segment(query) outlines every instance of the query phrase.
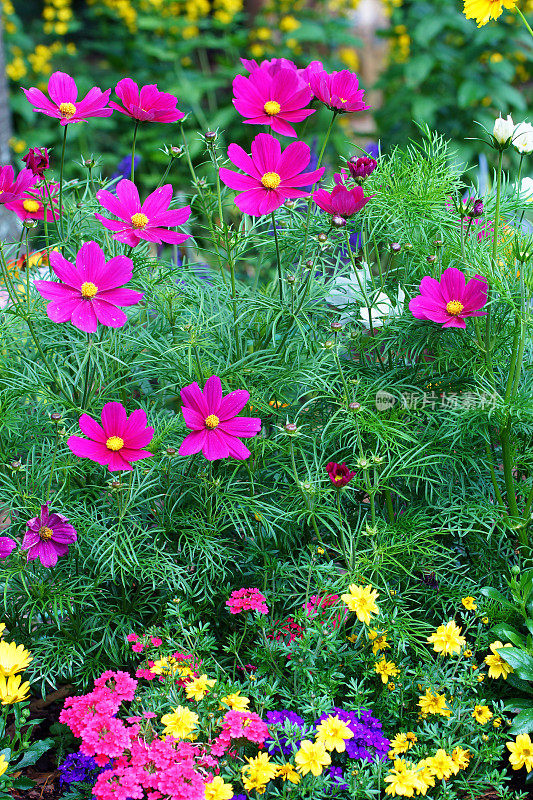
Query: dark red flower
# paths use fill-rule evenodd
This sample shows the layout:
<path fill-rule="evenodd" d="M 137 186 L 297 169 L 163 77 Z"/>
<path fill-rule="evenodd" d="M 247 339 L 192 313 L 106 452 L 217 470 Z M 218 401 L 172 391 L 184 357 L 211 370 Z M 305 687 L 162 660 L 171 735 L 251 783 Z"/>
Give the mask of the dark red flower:
<path fill-rule="evenodd" d="M 360 157 L 356 158 L 355 156 L 348 160 L 347 165 L 353 179 L 357 182 L 361 182 L 367 178 L 377 167 L 377 161 L 370 157 Z"/>
<path fill-rule="evenodd" d="M 29 152 L 21 159 L 25 163 L 27 168 L 31 170 L 34 175 L 42 176 L 43 172 L 49 168 L 49 156 L 47 148 L 30 148 Z"/>
<path fill-rule="evenodd" d="M 337 488 L 341 488 L 347 485 L 352 480 L 356 473 L 352 471 L 350 471 L 344 463 L 340 464 L 333 462 L 329 462 L 326 466 L 327 473 L 331 481 Z"/>

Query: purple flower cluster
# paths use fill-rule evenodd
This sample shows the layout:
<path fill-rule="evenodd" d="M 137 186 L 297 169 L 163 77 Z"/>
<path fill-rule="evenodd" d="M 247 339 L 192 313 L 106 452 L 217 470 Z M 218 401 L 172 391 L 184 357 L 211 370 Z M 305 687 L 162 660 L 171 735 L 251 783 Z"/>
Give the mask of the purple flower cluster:
<path fill-rule="evenodd" d="M 378 758 L 385 761 L 391 742 L 382 734 L 382 723 L 367 709 L 361 709 L 349 711 L 334 707 L 330 712 L 322 715 L 315 723 L 315 729 L 326 717 L 335 715 L 347 724 L 354 734 L 353 738 L 346 740 L 346 753 L 350 759 L 361 759 L 368 762 L 373 762 Z"/>
<path fill-rule="evenodd" d="M 271 711 L 267 712 L 267 722 L 268 726 L 278 726 L 283 729 L 285 722 L 289 721 L 291 725 L 296 726 L 303 730 L 305 727 L 305 721 L 297 714 L 288 710 L 283 710 L 279 711 Z M 286 736 L 277 736 L 278 744 L 272 740 L 264 741 L 269 753 L 273 754 L 282 752 L 285 756 L 290 756 L 299 748 L 302 738 L 294 739 L 290 739 Z"/>
<path fill-rule="evenodd" d="M 95 759 L 79 752 L 69 754 L 61 765 L 59 765 L 60 779 L 60 787 L 69 786 L 74 783 L 87 781 L 94 782 L 100 770 L 96 763 Z"/>
<path fill-rule="evenodd" d="M 348 789 L 348 784 L 344 780 L 344 776 L 342 767 L 338 766 L 331 766 L 329 770 L 329 777 L 333 782 L 333 786 L 331 790 L 331 794 L 336 794 L 337 791 L 343 791 Z"/>

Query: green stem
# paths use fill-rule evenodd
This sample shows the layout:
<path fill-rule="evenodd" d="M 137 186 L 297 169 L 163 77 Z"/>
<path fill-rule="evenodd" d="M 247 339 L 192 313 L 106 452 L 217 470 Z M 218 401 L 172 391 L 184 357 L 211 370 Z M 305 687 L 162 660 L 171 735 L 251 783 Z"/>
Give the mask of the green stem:
<path fill-rule="evenodd" d="M 507 500 L 510 516 L 517 518 L 520 514 L 516 499 L 514 478 L 512 473 L 513 467 L 513 463 L 510 436 L 510 420 L 500 429 L 500 440 L 502 451 L 502 455 L 504 478 L 506 489 Z"/>
<path fill-rule="evenodd" d="M 329 140 L 332 128 L 338 111 L 334 110 L 320 151 L 316 167 L 316 171 L 320 168 L 325 149 Z M 301 261 L 304 261 L 307 250 L 310 217 L 311 211 L 312 197 L 316 183 L 311 188 L 311 190 L 305 226 L 305 234 L 303 252 L 301 257 Z"/>
<path fill-rule="evenodd" d="M 491 475 L 491 478 L 495 494 L 496 499 L 501 507 L 505 509 L 505 504 L 501 493 L 499 488 L 495 471 L 492 458 L 492 453 L 489 444 L 485 441 L 485 452 L 486 450 L 487 461 Z"/>
<path fill-rule="evenodd" d="M 68 124 L 64 125 L 64 134 L 63 138 L 61 159 L 60 166 L 60 177 L 59 200 L 59 215 L 61 231 L 61 238 L 64 242 L 64 226 L 63 193 L 63 178 L 67 136 Z"/>
<path fill-rule="evenodd" d="M 384 490 L 385 497 L 385 501 L 388 518 L 390 524 L 394 524 L 395 520 L 393 504 L 392 499 L 392 494 L 389 488 Z"/>
<path fill-rule="evenodd" d="M 278 276 L 278 282 L 280 302 L 283 304 L 283 285 L 282 268 L 280 254 L 279 242 L 276 224 L 275 212 L 271 211 L 271 216 L 274 233 L 275 244 L 276 250 L 277 266 Z"/>
<path fill-rule="evenodd" d="M 137 134 L 140 121 L 136 120 L 133 137 L 132 147 L 131 160 L 131 182 L 134 182 L 135 166 L 135 151 Z"/>
<path fill-rule="evenodd" d="M 518 14 L 521 18 L 525 26 L 532 37 L 533 37 L 533 31 L 532 29 L 528 23 L 524 15 L 521 10 L 517 7 L 515 9 Z"/>
<path fill-rule="evenodd" d="M 59 439 L 58 430 L 58 424 L 54 424 L 55 430 L 55 444 L 53 454 L 52 463 L 50 468 L 50 472 L 46 493 L 47 502 L 49 499 L 50 493 L 53 476 L 56 457 Z"/>
<path fill-rule="evenodd" d="M 299 489 L 310 517 L 312 526 L 319 542 L 321 541 L 320 535 L 314 515 L 309 503 L 308 498 L 304 490 L 299 481 L 295 458 L 293 441 L 290 437 L 290 452 L 292 468 L 295 481 Z"/>
<path fill-rule="evenodd" d="M 498 158 L 497 175 L 496 200 L 492 254 L 492 269 L 496 270 L 500 219 L 501 185 L 503 151 L 500 149 Z M 486 361 L 490 379 L 493 384 L 494 380 L 491 350 L 491 316 L 490 293 L 490 285 L 487 292 L 487 311 L 485 327 L 485 351 Z"/>

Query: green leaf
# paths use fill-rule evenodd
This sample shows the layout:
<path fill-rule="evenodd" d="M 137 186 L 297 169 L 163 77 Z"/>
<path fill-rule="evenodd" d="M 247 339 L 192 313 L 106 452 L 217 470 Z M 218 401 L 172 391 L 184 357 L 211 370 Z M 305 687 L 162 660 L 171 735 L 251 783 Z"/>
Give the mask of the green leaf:
<path fill-rule="evenodd" d="M 481 594 L 491 599 L 496 601 L 509 610 L 516 611 L 515 606 L 506 599 L 502 593 L 492 587 L 483 587 L 481 590 Z"/>
<path fill-rule="evenodd" d="M 514 647 L 508 648 L 500 648 L 498 651 L 502 658 L 513 667 L 519 678 L 530 681 L 533 681 L 533 657 L 522 649 Z"/>
<path fill-rule="evenodd" d="M 508 640 L 520 648 L 523 648 L 524 644 L 524 639 L 520 635 L 516 629 L 504 623 L 496 625 L 492 630 L 492 633 L 503 641 Z"/>
<path fill-rule="evenodd" d="M 406 63 L 405 73 L 406 83 L 408 87 L 415 87 L 420 85 L 427 77 L 431 71 L 435 62 L 433 56 L 429 54 L 420 54 L 422 55 L 416 56 Z"/>
<path fill-rule="evenodd" d="M 36 763 L 42 755 L 54 746 L 54 740 L 50 738 L 38 741 L 31 744 L 29 748 L 25 752 L 20 761 L 18 761 L 16 765 L 17 769 L 21 769 Z"/>
<path fill-rule="evenodd" d="M 508 731 L 511 735 L 515 735 L 533 732 L 533 709 L 526 709 L 517 714 L 517 715 L 514 719 Z"/>

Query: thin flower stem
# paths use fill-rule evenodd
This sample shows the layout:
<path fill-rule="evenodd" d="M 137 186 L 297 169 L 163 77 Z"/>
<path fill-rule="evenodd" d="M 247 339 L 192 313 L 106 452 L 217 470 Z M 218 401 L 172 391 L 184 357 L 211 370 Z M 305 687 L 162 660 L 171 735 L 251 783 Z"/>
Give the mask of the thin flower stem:
<path fill-rule="evenodd" d="M 348 387 L 342 368 L 338 351 L 339 344 L 337 339 L 336 343 L 335 341 L 334 354 L 335 360 L 337 367 L 343 386 L 347 405 L 350 401 L 350 396 Z"/>
<path fill-rule="evenodd" d="M 276 250 L 277 266 L 278 276 L 278 284 L 279 292 L 280 302 L 282 305 L 284 300 L 283 293 L 283 284 L 282 269 L 278 236 L 276 224 L 275 212 L 271 211 L 271 216 L 274 233 L 275 244 Z"/>
<path fill-rule="evenodd" d="M 27 310 L 28 316 L 30 313 L 30 262 L 29 239 L 29 229 L 26 229 L 25 241 L 26 259 L 26 263 L 25 267 L 26 271 L 26 290 Z"/>
<path fill-rule="evenodd" d="M 55 443 L 50 471 L 49 479 L 47 486 L 46 495 L 47 501 L 49 501 L 51 486 L 54 470 L 57 450 L 59 441 L 58 426 L 59 425 L 55 424 Z"/>
<path fill-rule="evenodd" d="M 500 220 L 501 184 L 503 151 L 500 149 L 498 158 L 497 175 L 496 202 L 494 224 L 494 231 L 492 251 L 492 269 L 496 269 L 498 245 L 498 240 Z M 485 327 L 485 349 L 486 361 L 489 374 L 489 378 L 494 384 L 494 377 L 491 350 L 491 317 L 490 294 L 490 285 L 487 292 L 487 311 Z"/>
<path fill-rule="evenodd" d="M 314 515 L 309 503 L 308 498 L 299 480 L 298 475 L 295 458 L 293 441 L 290 437 L 290 452 L 292 468 L 295 481 L 299 489 L 310 517 L 312 526 L 319 541 L 321 540 L 320 534 L 318 528 Z"/>
<path fill-rule="evenodd" d="M 133 137 L 131 157 L 131 182 L 134 182 L 135 168 L 135 151 L 137 134 L 140 121 L 136 120 Z"/>
<path fill-rule="evenodd" d="M 524 15 L 521 10 L 517 7 L 515 7 L 515 9 L 518 14 L 521 18 L 525 26 L 532 37 L 533 37 L 533 31 L 529 24 L 528 23 Z"/>
<path fill-rule="evenodd" d="M 301 261 L 304 261 L 307 250 L 311 209 L 312 197 L 316 184 L 315 182 L 311 189 L 308 208 L 305 225 L 305 234 L 303 250 Z M 316 171 L 320 168 L 325 149 L 329 140 L 332 128 L 338 111 L 334 110 L 320 151 L 316 167 Z"/>
<path fill-rule="evenodd" d="M 59 200 L 59 216 L 61 232 L 61 238 L 64 242 L 64 230 L 63 195 L 63 178 L 67 136 L 68 124 L 64 125 L 64 134 L 63 138 L 61 159 L 60 166 L 60 177 Z"/>

